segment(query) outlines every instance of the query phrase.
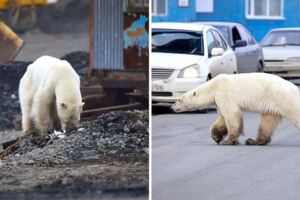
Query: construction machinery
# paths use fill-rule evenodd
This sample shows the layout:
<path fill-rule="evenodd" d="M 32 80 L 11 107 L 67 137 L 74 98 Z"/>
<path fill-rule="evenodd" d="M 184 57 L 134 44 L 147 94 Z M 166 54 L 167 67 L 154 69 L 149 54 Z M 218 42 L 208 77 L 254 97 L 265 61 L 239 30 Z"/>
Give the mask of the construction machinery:
<path fill-rule="evenodd" d="M 0 0 L 0 20 L 2 20 L 6 22 L 12 29 L 19 31 L 25 30 L 31 28 L 35 26 L 37 22 L 37 9 L 35 9 L 39 6 L 44 6 L 54 1 L 52 0 Z"/>

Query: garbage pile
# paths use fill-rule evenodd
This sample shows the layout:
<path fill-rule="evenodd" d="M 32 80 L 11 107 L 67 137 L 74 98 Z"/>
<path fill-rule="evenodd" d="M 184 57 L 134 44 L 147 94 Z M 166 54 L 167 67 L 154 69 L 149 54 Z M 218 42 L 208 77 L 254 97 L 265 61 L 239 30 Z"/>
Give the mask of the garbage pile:
<path fill-rule="evenodd" d="M 126 161 L 148 161 L 148 155 L 147 151 L 149 142 L 148 117 L 148 111 L 127 111 L 111 112 L 100 116 L 95 120 L 86 122 L 76 131 L 67 132 L 66 137 L 61 139 L 54 140 L 49 144 L 43 147 L 40 147 L 33 143 L 31 141 L 29 136 L 22 139 L 18 145 L 16 150 L 13 155 L 10 155 L 3 160 L 1 164 L 2 167 L 15 167 L 23 165 L 46 166 L 64 165 L 90 159 L 96 159 L 105 162 L 107 158 Z"/>
<path fill-rule="evenodd" d="M 18 90 L 19 82 L 26 70 L 28 65 L 33 62 L 12 61 L 14 62 L 8 62 L 0 65 L 0 103 L 1 101 L 0 108 L 0 131 L 14 128 L 13 122 L 16 116 L 21 114 L 18 97 Z M 66 55 L 61 58 L 67 60 L 79 74 L 83 74 L 89 65 L 89 52 L 76 51 L 78 52 L 73 52 Z"/>

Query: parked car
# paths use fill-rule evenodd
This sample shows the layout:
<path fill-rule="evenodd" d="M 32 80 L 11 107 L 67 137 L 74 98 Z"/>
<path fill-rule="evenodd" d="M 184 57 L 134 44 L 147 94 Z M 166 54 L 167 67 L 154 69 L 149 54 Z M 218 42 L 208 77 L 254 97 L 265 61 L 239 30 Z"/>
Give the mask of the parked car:
<path fill-rule="evenodd" d="M 292 76 L 299 77 L 300 75 L 300 28 L 279 28 L 277 29 L 273 29 L 269 31 L 263 39 L 261 43 L 263 50 L 265 61 L 265 65 L 264 72 L 276 73 L 279 75 L 289 77 L 294 77 Z"/>
<path fill-rule="evenodd" d="M 203 24 L 210 25 L 216 28 L 223 36 L 236 54 L 237 58 L 237 65 L 238 73 L 242 73 L 257 72 L 263 71 L 264 63 L 263 53 L 260 44 L 256 42 L 256 41 L 250 32 L 242 25 L 238 23 L 224 22 L 195 22 L 198 24 Z"/>
<path fill-rule="evenodd" d="M 152 79 L 152 98 L 153 102 L 175 102 L 182 94 L 191 89 L 222 73 L 232 74 L 237 72 L 236 56 L 219 32 L 211 26 L 207 25 L 199 25 L 191 23 L 152 23 L 152 52 L 151 57 Z"/>

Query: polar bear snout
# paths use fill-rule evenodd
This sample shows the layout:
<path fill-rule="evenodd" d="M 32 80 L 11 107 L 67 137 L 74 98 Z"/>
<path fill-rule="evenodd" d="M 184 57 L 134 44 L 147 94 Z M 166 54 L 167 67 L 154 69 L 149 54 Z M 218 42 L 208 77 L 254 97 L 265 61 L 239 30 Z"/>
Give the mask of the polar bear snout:
<path fill-rule="evenodd" d="M 176 107 L 177 103 L 174 103 L 171 107 L 172 110 L 177 113 L 180 112 L 180 107 L 179 109 L 177 105 Z"/>

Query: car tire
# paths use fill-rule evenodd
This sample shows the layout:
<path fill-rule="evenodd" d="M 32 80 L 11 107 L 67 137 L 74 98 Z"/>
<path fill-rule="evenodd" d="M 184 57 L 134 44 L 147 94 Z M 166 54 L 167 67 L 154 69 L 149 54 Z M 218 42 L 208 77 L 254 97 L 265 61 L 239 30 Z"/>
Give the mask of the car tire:
<path fill-rule="evenodd" d="M 261 62 L 259 62 L 256 69 L 256 72 L 263 72 L 263 66 Z"/>

